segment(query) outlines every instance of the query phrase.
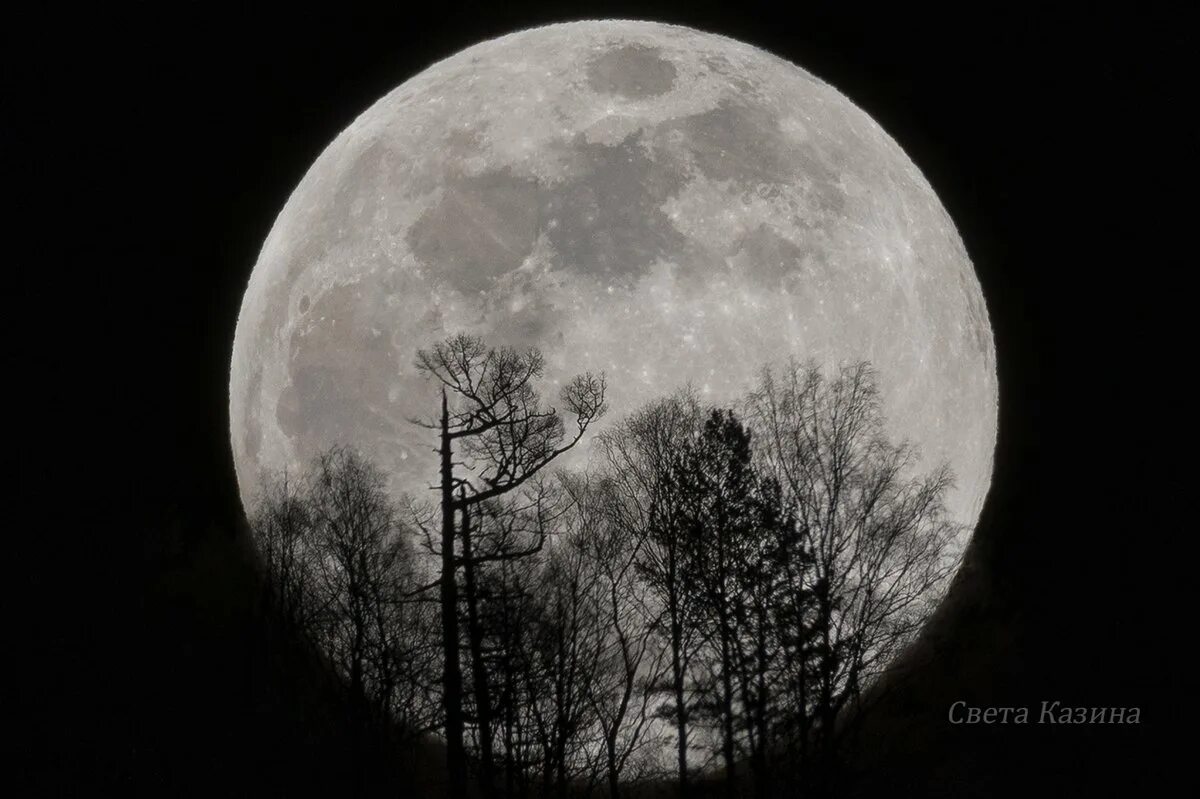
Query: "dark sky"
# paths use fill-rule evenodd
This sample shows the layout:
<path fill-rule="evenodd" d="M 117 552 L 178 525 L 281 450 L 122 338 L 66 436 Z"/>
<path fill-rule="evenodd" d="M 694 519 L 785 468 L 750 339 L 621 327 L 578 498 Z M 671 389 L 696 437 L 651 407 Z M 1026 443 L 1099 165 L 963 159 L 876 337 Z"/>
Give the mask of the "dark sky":
<path fill-rule="evenodd" d="M 48 741 L 68 754 L 87 747 L 99 726 L 64 723 L 76 714 L 99 715 L 137 740 L 148 701 L 123 665 L 145 646 L 139 614 L 156 601 L 143 587 L 156 579 L 153 538 L 163 525 L 181 524 L 198 535 L 233 535 L 239 513 L 227 436 L 227 367 L 241 291 L 275 215 L 314 158 L 361 110 L 426 65 L 486 37 L 542 22 L 598 16 L 652 18 L 725 34 L 785 56 L 835 86 L 878 121 L 922 169 L 957 225 L 982 282 L 997 341 L 1001 394 L 996 476 L 983 523 L 990 599 L 1021 646 L 987 651 L 996 669 L 958 674 L 962 689 L 1003 673 L 1009 700 L 1143 707 L 1143 729 L 1132 739 L 1121 729 L 1056 734 L 1063 767 L 1086 773 L 1089 754 L 1130 759 L 1130 774 L 1149 772 L 1150 738 L 1182 720 L 1171 654 L 1181 652 L 1184 584 L 1174 576 L 1190 559 L 1181 503 L 1190 495 L 1181 467 L 1195 357 L 1182 346 L 1189 324 L 1194 128 L 1184 124 L 1195 88 L 1185 84 L 1184 25 L 1169 16 L 1043 14 L 1035 10 L 948 15 L 789 3 L 790 12 L 749 4 L 606 4 L 600 9 L 444 2 L 417 18 L 391 3 L 386 14 L 335 4 L 326 13 L 132 12 L 40 19 L 17 15 L 5 28 L 5 96 L 16 98 L 6 149 L 18 179 L 10 235 L 20 242 L 8 266 L 23 278 L 14 335 L 22 359 L 8 389 L 30 405 L 18 422 L 19 507 L 30 514 L 11 533 L 59 551 L 37 559 L 47 570 L 10 563 L 37 609 L 30 644 L 48 659 L 24 694 Z M 120 685 L 121 694 L 89 709 L 104 684 Z"/>

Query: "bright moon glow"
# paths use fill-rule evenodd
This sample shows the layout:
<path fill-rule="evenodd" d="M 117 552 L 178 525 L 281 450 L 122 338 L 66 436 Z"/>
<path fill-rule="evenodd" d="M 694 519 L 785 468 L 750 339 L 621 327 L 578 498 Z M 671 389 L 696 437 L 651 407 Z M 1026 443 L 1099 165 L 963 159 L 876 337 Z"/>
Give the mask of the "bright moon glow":
<path fill-rule="evenodd" d="M 878 368 L 890 435 L 919 444 L 926 467 L 948 460 L 959 480 L 948 501 L 953 515 L 972 530 L 988 487 L 996 433 L 997 391 L 991 330 L 980 287 L 956 230 L 921 172 L 878 125 L 840 93 L 791 63 L 738 41 L 677 26 L 628 20 L 554 24 L 484 42 L 433 65 L 374 104 L 328 146 L 295 189 L 266 240 L 244 296 L 236 331 L 230 382 L 231 437 L 241 494 L 248 501 L 264 469 L 297 468 L 330 443 L 354 444 L 392 474 L 393 489 L 424 497 L 437 471 L 431 434 L 407 421 L 435 413 L 438 391 L 413 368 L 416 351 L 459 331 L 482 334 L 489 343 L 540 347 L 547 357 L 546 397 L 575 372 L 606 371 L 612 420 L 690 381 L 709 403 L 735 403 L 764 363 L 811 357 L 828 366 L 865 358 Z"/>

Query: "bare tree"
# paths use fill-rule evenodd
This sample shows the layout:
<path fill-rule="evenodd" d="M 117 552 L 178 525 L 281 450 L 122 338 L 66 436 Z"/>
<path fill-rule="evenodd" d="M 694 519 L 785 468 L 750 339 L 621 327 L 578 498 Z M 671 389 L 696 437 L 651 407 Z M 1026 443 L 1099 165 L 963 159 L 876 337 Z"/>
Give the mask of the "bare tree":
<path fill-rule="evenodd" d="M 819 774 L 829 775 L 839 713 L 860 698 L 864 684 L 876 677 L 910 639 L 928 614 L 929 604 L 952 567 L 947 548 L 959 529 L 947 517 L 943 500 L 953 481 L 948 467 L 942 466 L 925 475 L 912 476 L 918 459 L 914 448 L 887 440 L 875 374 L 866 362 L 843 366 L 832 380 L 826 379 L 816 365 L 791 363 L 778 373 L 766 368 L 746 404 L 748 418 L 758 434 L 760 462 L 783 488 L 787 503 L 795 512 L 798 535 L 809 557 L 801 577 L 812 598 L 795 623 L 804 627 L 795 634 L 811 642 L 804 650 L 810 676 L 803 711 L 811 713 Z M 816 790 L 832 790 L 825 775 Z"/>
<path fill-rule="evenodd" d="M 360 755 L 370 727 L 390 737 L 398 734 L 411 740 L 431 728 L 437 716 L 428 680 L 440 650 L 428 644 L 429 606 L 413 598 L 416 580 L 411 531 L 400 522 L 397 509 L 386 492 L 383 472 L 352 448 L 334 447 L 318 455 L 302 478 L 268 477 L 251 521 L 269 587 L 286 618 L 320 647 L 349 687 L 356 704 L 356 755 Z"/>
<path fill-rule="evenodd" d="M 500 681 L 500 662 L 506 655 L 503 642 L 515 633 L 517 645 L 529 645 L 529 638 L 518 631 L 506 630 L 507 618 L 503 611 L 497 612 L 496 604 L 505 602 L 510 585 L 502 578 L 507 566 L 526 561 L 540 568 L 539 558 L 562 513 L 559 491 L 540 475 L 511 496 L 496 497 L 473 506 L 464 505 L 460 534 L 462 549 L 463 595 L 466 607 L 465 628 L 472 687 L 469 697 L 477 747 L 481 754 L 487 753 L 487 763 L 494 770 L 495 735 L 499 726 L 495 694 Z M 535 658 L 534 653 L 524 652 L 509 664 L 528 669 Z M 520 585 L 510 587 L 519 593 L 526 590 Z M 498 569 L 501 579 L 490 579 Z M 541 607 L 535 600 L 532 607 Z"/>
<path fill-rule="evenodd" d="M 380 716 L 390 712 L 394 689 L 401 678 L 395 657 L 404 631 L 398 614 L 404 608 L 401 593 L 408 582 L 412 562 L 409 542 L 400 527 L 395 507 L 386 493 L 384 475 L 376 466 L 352 449 L 337 446 L 317 456 L 310 480 L 310 508 L 326 609 L 322 636 L 327 654 L 332 656 L 348 677 L 353 694 L 369 702 Z"/>
<path fill-rule="evenodd" d="M 485 606 L 485 626 L 492 634 L 496 649 L 494 675 L 497 692 L 496 704 L 499 736 L 503 757 L 504 795 L 508 797 L 528 796 L 535 771 L 540 771 L 542 753 L 536 739 L 534 717 L 528 697 L 544 693 L 538 681 L 533 675 L 537 670 L 536 637 L 531 632 L 539 615 L 539 593 L 541 586 L 541 567 L 534 557 L 503 561 L 484 574 L 483 589 L 493 600 Z"/>
<path fill-rule="evenodd" d="M 682 499 L 676 472 L 678 449 L 688 445 L 700 434 L 703 412 L 694 392 L 683 391 L 638 410 L 599 437 L 606 458 L 606 471 L 621 501 L 614 507 L 615 519 L 637 542 L 636 568 L 639 578 L 645 582 L 656 606 L 655 629 L 666 639 L 669 667 L 665 686 L 672 700 L 668 708 L 675 732 L 676 768 L 680 797 L 688 796 L 688 766 L 692 660 L 698 646 L 700 630 L 694 622 L 695 604 L 687 582 L 687 550 L 684 536 Z"/>
<path fill-rule="evenodd" d="M 439 432 L 440 553 L 441 557 L 440 588 L 443 652 L 443 694 L 448 773 L 452 797 L 463 799 L 466 794 L 465 719 L 463 713 L 463 681 L 460 646 L 458 570 L 467 556 L 456 547 L 460 536 L 456 516 L 522 488 L 559 456 L 578 444 L 591 423 L 605 412 L 603 375 L 583 374 L 570 381 L 559 394 L 563 403 L 575 419 L 575 429 L 568 435 L 561 415 L 556 409 L 543 407 L 534 384 L 544 373 L 544 359 L 536 348 L 522 353 L 510 348 L 490 348 L 478 337 L 460 334 L 418 353 L 417 368 L 443 385 L 440 419 L 426 426 Z M 482 675 L 474 687 L 483 785 L 490 792 L 494 783 L 494 769 L 490 690 Z"/>
<path fill-rule="evenodd" d="M 434 605 L 413 595 L 418 577 L 410 577 L 411 581 L 401 585 L 396 600 L 393 623 L 400 632 L 394 639 L 392 655 L 397 680 L 392 694 L 391 715 L 402 736 L 402 742 L 414 743 L 427 734 L 441 729 L 442 721 L 440 696 L 442 648 L 439 643 L 439 621 Z"/>
<path fill-rule="evenodd" d="M 778 482 L 755 469 L 754 494 L 750 507 L 752 536 L 732 564 L 732 580 L 737 589 L 734 610 L 739 660 L 735 665 L 742 705 L 742 722 L 755 796 L 761 798 L 773 795 L 772 786 L 780 782 L 782 775 L 777 773 L 775 754 L 781 747 L 780 705 L 786 701 L 786 695 L 780 689 L 785 667 L 786 646 L 778 622 L 778 612 L 805 596 L 802 582 L 794 582 L 794 563 L 805 555 L 802 548 L 793 548 L 795 520 L 785 502 Z"/>
<path fill-rule="evenodd" d="M 572 475 L 562 479 L 572 501 L 569 533 L 571 540 L 584 554 L 594 575 L 590 599 L 596 605 L 591 615 L 597 625 L 597 665 L 584 689 L 594 723 L 598 729 L 601 749 L 596 777 L 605 781 L 609 799 L 620 799 L 622 777 L 630 763 L 653 741 L 652 730 L 653 687 L 665 677 L 668 662 L 665 649 L 653 632 L 656 614 L 646 584 L 638 578 L 636 568 L 640 543 L 614 512 L 620 502 L 612 481 Z"/>
<path fill-rule="evenodd" d="M 678 451 L 675 477 L 682 500 L 682 524 L 686 554 L 684 581 L 694 595 L 696 624 L 704 631 L 702 657 L 697 659 L 707 678 L 700 685 L 697 717 L 710 719 L 718 730 L 726 796 L 738 794 L 738 763 L 747 754 L 761 794 L 767 779 L 765 756 L 770 745 L 767 706 L 776 648 L 767 616 L 779 584 L 774 554 L 780 526 L 790 523 L 773 482 L 761 480 L 752 462 L 751 434 L 730 410 L 710 411 L 699 437 Z"/>
<path fill-rule="evenodd" d="M 568 538 L 557 543 L 548 554 L 541 569 L 536 616 L 533 626 L 532 651 L 534 668 L 526 673 L 531 682 L 527 699 L 534 722 L 534 731 L 542 751 L 542 794 L 566 799 L 569 784 L 586 771 L 588 743 L 585 737 L 590 727 L 591 707 L 588 701 L 588 689 L 596 678 L 603 631 L 596 601 L 597 577 L 578 539 Z"/>
<path fill-rule="evenodd" d="M 311 635 L 313 622 L 317 607 L 314 585 L 316 565 L 311 537 L 312 515 L 304 481 L 295 479 L 285 471 L 277 476 L 267 475 L 250 514 L 250 523 L 257 549 L 262 560 L 266 598 L 275 607 L 290 630 L 305 635 Z"/>

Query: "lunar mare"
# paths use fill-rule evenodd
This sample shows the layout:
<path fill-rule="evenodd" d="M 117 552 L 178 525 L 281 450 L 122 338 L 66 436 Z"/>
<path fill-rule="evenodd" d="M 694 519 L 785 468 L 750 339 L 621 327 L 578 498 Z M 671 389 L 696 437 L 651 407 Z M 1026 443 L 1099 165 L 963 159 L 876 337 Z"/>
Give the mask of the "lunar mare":
<path fill-rule="evenodd" d="M 413 367 L 416 351 L 459 331 L 479 333 L 491 343 L 540 347 L 547 359 L 545 394 L 581 370 L 607 372 L 612 419 L 687 382 L 712 403 L 733 403 L 744 393 L 763 364 L 798 356 L 827 364 L 867 358 L 878 368 L 890 433 L 919 445 L 926 467 L 947 460 L 958 477 L 948 508 L 970 530 L 989 485 L 996 431 L 997 391 L 991 330 L 980 287 L 955 227 L 917 167 L 874 121 L 833 88 L 787 61 L 735 40 L 676 26 L 630 20 L 551 24 L 480 43 L 431 66 L 372 105 L 326 148 L 295 189 L 265 242 L 246 289 L 236 331 L 230 381 L 231 438 L 240 491 L 249 500 L 264 469 L 296 468 L 326 445 L 349 442 L 373 457 L 391 474 L 393 490 L 423 496 L 436 470 L 432 437 L 409 420 L 435 412 L 437 391 Z M 576 465 L 588 456 L 586 444 L 572 456 Z"/>

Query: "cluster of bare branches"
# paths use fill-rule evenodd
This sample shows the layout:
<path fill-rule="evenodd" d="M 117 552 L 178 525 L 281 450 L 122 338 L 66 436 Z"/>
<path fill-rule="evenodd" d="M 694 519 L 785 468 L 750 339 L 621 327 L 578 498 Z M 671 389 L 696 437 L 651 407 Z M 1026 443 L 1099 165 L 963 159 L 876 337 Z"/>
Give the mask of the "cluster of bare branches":
<path fill-rule="evenodd" d="M 439 715 L 432 669 L 438 662 L 436 645 L 431 645 L 432 621 L 429 606 L 411 596 L 418 575 L 411 529 L 402 523 L 398 509 L 385 491 L 385 478 L 378 468 L 354 450 L 337 446 L 319 455 L 299 479 L 285 474 L 267 480 L 252 513 L 252 524 L 266 568 L 266 591 L 287 624 L 316 642 L 348 683 L 353 696 L 381 723 L 400 722 L 399 728 L 415 736 L 437 728 Z"/>
<path fill-rule="evenodd" d="M 547 499 L 546 467 L 579 442 L 590 425 L 606 411 L 604 376 L 579 375 L 562 388 L 559 397 L 576 422 L 570 435 L 558 409 L 544 406 L 535 386 L 545 367 L 540 351 L 490 348 L 478 337 L 460 334 L 418 354 L 417 368 L 442 385 L 440 418 L 422 424 L 439 435 L 438 509 L 423 526 L 430 550 L 440 561 L 438 581 L 443 652 L 442 692 L 450 794 L 457 798 L 467 795 L 466 712 L 469 695 L 481 781 L 487 793 L 497 784 L 495 729 L 498 708 L 488 661 L 497 659 L 482 622 L 490 604 L 482 586 L 498 572 L 517 571 L 520 563 L 542 551 L 554 502 Z M 464 626 L 471 677 L 470 693 L 465 688 L 461 652 Z M 562 740 L 554 741 L 552 756 L 561 759 Z M 501 582 L 499 591 L 506 595 L 514 592 Z M 516 760 L 505 750 L 505 765 Z"/>
<path fill-rule="evenodd" d="M 953 481 L 946 466 L 916 476 L 917 453 L 909 446 L 887 440 L 875 375 L 865 362 L 845 366 L 830 380 L 815 365 L 791 362 L 780 370 L 765 369 L 740 410 L 706 408 L 687 390 L 643 408 L 601 435 L 608 479 L 619 488 L 611 505 L 614 520 L 635 543 L 634 565 L 657 613 L 653 624 L 670 664 L 658 685 L 664 698 L 658 708 L 672 726 L 676 778 L 685 796 L 688 782 L 701 773 L 719 773 L 729 796 L 741 795 L 748 784 L 758 797 L 802 787 L 811 796 L 832 792 L 837 753 L 852 733 L 864 688 L 879 676 L 927 616 L 952 567 L 949 547 L 959 530 L 946 513 L 943 500 Z"/>
<path fill-rule="evenodd" d="M 402 512 L 387 498 L 381 473 L 357 455 L 341 448 L 320 457 L 304 480 L 271 482 L 254 523 L 275 599 L 288 620 L 316 636 L 355 690 L 379 712 L 415 731 L 438 730 L 446 742 L 448 793 L 467 797 L 471 775 L 483 797 L 627 795 L 639 783 L 674 781 L 683 797 L 701 781 L 722 783 L 727 796 L 769 796 L 799 788 L 814 796 L 832 793 L 835 755 L 849 729 L 848 712 L 922 622 L 950 566 L 947 549 L 956 532 L 942 504 L 952 479 L 946 468 L 916 475 L 917 453 L 887 440 L 874 375 L 866 364 L 851 364 L 829 379 L 813 364 L 766 369 L 738 409 L 705 407 L 693 392 L 682 391 L 641 408 L 597 435 L 600 465 L 579 472 L 549 469 L 605 414 L 605 378 L 585 373 L 559 393 L 563 412 L 544 404 L 536 388 L 545 366 L 539 352 L 487 347 L 479 338 L 459 335 L 419 354 L 418 367 L 442 387 L 440 414 L 423 424 L 438 435 L 437 501 L 409 503 Z"/>
<path fill-rule="evenodd" d="M 663 651 L 654 637 L 649 597 L 633 566 L 636 547 L 610 519 L 611 485 L 584 475 L 563 475 L 548 489 L 554 509 L 528 534 L 541 548 L 523 547 L 518 558 L 493 558 L 477 570 L 477 628 L 465 637 L 479 637 L 481 656 L 467 658 L 472 677 L 467 704 L 474 745 L 482 766 L 486 746 L 493 746 L 494 783 L 483 782 L 484 795 L 521 796 L 563 796 L 602 789 L 616 797 L 623 786 L 658 775 L 656 755 L 661 743 L 654 726 L 655 682 L 663 668 Z M 508 521 L 494 513 L 481 520 L 482 541 L 494 537 L 489 528 L 504 536 Z"/>

